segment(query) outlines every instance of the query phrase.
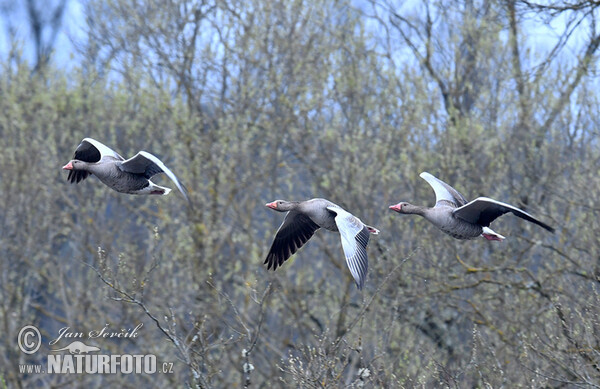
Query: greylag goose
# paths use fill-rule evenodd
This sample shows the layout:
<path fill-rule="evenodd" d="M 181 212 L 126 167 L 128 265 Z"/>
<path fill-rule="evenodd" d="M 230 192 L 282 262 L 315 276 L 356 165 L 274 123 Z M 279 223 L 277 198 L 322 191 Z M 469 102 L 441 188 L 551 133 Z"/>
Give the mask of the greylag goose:
<path fill-rule="evenodd" d="M 305 244 L 311 238 L 315 231 L 321 228 L 340 233 L 342 245 L 348 267 L 359 290 L 364 286 L 368 268 L 368 262 L 366 248 L 371 234 L 378 234 L 379 230 L 373 227 L 365 225 L 359 219 L 335 204 L 325 199 L 316 198 L 305 201 L 294 201 L 276 200 L 265 205 L 268 207 L 279 212 L 288 212 L 277 232 L 271 247 L 264 263 L 274 270 Z"/>
<path fill-rule="evenodd" d="M 510 212 L 519 217 L 542 227 L 549 231 L 554 232 L 554 228 L 538 220 L 528 213 L 513 206 L 487 197 L 479 197 L 469 203 L 462 194 L 448 184 L 425 172 L 419 175 L 428 182 L 434 190 L 436 197 L 436 203 L 433 208 L 418 206 L 403 202 L 388 207 L 398 213 L 407 214 L 416 214 L 422 216 L 444 232 L 458 239 L 473 239 L 481 236 L 489 240 L 503 241 L 505 237 L 491 230 L 489 226 L 495 219 L 504 214 Z"/>
<path fill-rule="evenodd" d="M 187 201 L 191 204 L 186 189 L 171 170 L 164 165 L 156 156 L 144 151 L 140 151 L 133 157 L 126 160 L 120 155 L 100 142 L 90 138 L 84 138 L 75 151 L 73 160 L 69 161 L 62 169 L 70 171 L 67 180 L 73 183 L 78 183 L 86 178 L 91 174 L 95 175 L 99 180 L 112 189 L 121 193 L 134 194 L 166 195 L 172 190 L 155 184 L 149 179 L 158 173 L 165 173 L 175 184 Z"/>

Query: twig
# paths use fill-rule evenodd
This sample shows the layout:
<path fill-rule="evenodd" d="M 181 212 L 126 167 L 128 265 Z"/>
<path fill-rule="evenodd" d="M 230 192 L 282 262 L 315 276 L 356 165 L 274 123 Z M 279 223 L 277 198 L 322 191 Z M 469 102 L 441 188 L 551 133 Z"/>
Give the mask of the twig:
<path fill-rule="evenodd" d="M 400 263 L 393 268 L 380 284 L 376 290 L 367 303 L 363 305 L 362 309 L 350 323 L 347 328 L 347 330 L 344 335 L 336 339 L 336 340 L 333 344 L 334 347 L 337 347 L 344 337 L 345 335 L 349 333 L 360 320 L 361 318 L 377 296 L 378 296 L 382 289 L 386 284 L 394 273 L 402 267 L 406 261 L 412 257 L 420 248 L 417 248 L 400 262 Z"/>

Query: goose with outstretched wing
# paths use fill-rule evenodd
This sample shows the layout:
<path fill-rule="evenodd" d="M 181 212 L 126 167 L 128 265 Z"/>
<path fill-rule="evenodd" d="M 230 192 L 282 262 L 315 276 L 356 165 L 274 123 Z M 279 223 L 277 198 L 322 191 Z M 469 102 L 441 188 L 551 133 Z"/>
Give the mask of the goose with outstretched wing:
<path fill-rule="evenodd" d="M 436 197 L 436 203 L 434 207 L 417 206 L 406 202 L 402 202 L 388 207 L 398 213 L 407 214 L 416 214 L 422 216 L 441 230 L 457 239 L 473 239 L 481 236 L 489 240 L 501 241 L 506 238 L 489 228 L 490 224 L 497 218 L 509 212 L 523 219 L 538 225 L 549 231 L 554 233 L 554 228 L 535 218 L 527 212 L 508 204 L 485 197 L 479 197 L 469 203 L 459 191 L 425 171 L 419 175 L 428 182 L 434 190 Z"/>
<path fill-rule="evenodd" d="M 376 228 L 366 225 L 356 217 L 335 204 L 325 199 L 317 198 L 305 201 L 293 201 L 277 200 L 265 205 L 279 212 L 288 212 L 277 232 L 265 261 L 268 269 L 276 269 L 307 242 L 320 227 L 335 232 L 339 232 L 347 265 L 354 279 L 358 289 L 362 289 L 366 279 L 368 268 L 367 247 L 370 235 L 380 233 Z"/>
<path fill-rule="evenodd" d="M 99 180 L 112 189 L 121 193 L 149 195 L 166 195 L 172 190 L 155 184 L 150 180 L 155 174 L 164 173 L 172 180 L 188 202 L 190 202 L 187 190 L 171 170 L 157 157 L 145 151 L 140 151 L 133 157 L 126 160 L 120 155 L 100 142 L 90 138 L 84 138 L 75 151 L 73 159 L 66 164 L 62 169 L 70 171 L 67 180 L 73 183 L 78 183 L 86 178 L 91 174 L 95 175 Z"/>

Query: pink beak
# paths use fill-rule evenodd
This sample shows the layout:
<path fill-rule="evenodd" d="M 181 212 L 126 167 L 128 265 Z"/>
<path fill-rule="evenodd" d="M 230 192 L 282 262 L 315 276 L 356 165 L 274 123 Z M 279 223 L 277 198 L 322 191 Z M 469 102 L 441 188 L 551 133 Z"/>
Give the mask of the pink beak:
<path fill-rule="evenodd" d="M 267 205 L 266 206 L 272 209 L 276 209 L 277 207 L 276 201 L 274 201 L 270 203 L 265 204 Z"/>
<path fill-rule="evenodd" d="M 62 167 L 62 169 L 67 170 L 73 170 L 73 166 L 71 162 L 69 162 L 69 163 Z"/>
<path fill-rule="evenodd" d="M 397 212 L 400 212 L 401 208 L 402 207 L 398 204 L 394 205 L 393 205 L 389 207 L 389 209 L 393 210 Z"/>

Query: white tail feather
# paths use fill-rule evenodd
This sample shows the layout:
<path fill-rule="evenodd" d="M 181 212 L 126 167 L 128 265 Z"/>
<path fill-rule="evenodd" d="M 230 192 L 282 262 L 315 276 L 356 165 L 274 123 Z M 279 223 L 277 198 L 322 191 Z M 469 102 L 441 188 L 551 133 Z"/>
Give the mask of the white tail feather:
<path fill-rule="evenodd" d="M 160 186 L 155 184 L 150 181 L 149 180 L 149 185 L 144 188 L 133 193 L 141 195 L 167 195 L 170 193 L 171 189 L 169 188 Z"/>
<path fill-rule="evenodd" d="M 164 193 L 161 195 L 168 195 L 170 193 L 171 189 L 169 188 L 163 187 L 159 187 L 163 189 L 164 189 Z"/>
<path fill-rule="evenodd" d="M 483 227 L 482 237 L 483 236 L 489 240 L 497 240 L 501 241 L 505 239 L 505 237 L 495 232 L 489 228 L 487 227 Z"/>

